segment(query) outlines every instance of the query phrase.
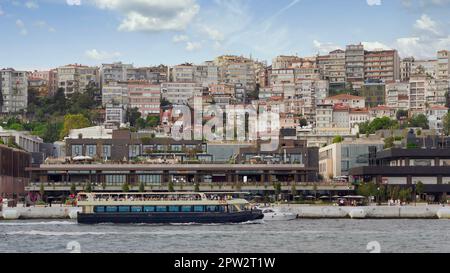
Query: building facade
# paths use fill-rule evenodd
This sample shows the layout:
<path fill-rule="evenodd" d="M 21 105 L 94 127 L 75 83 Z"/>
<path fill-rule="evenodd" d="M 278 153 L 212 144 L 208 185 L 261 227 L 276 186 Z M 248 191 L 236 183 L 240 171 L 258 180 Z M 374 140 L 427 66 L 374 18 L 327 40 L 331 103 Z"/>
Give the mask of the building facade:
<path fill-rule="evenodd" d="M 24 71 L 17 71 L 11 68 L 0 70 L 0 78 L 1 110 L 2 113 L 13 113 L 26 112 L 28 104 L 28 84 L 27 73 Z"/>

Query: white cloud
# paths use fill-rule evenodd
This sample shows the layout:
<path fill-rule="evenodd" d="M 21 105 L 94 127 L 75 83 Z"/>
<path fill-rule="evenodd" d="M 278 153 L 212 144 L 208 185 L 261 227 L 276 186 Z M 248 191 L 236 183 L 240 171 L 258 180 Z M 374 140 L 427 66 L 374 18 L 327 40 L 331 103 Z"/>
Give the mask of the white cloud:
<path fill-rule="evenodd" d="M 34 1 L 28 1 L 25 3 L 25 7 L 29 8 L 30 9 L 35 9 L 39 8 L 39 5 Z"/>
<path fill-rule="evenodd" d="M 377 41 L 373 42 L 362 42 L 363 45 L 365 50 L 373 51 L 382 50 L 388 50 L 392 49 L 391 47 L 387 45 Z"/>
<path fill-rule="evenodd" d="M 175 35 L 172 40 L 174 43 L 187 42 L 189 39 L 190 38 L 186 35 Z"/>
<path fill-rule="evenodd" d="M 87 50 L 85 53 L 86 56 L 91 59 L 96 61 L 111 60 L 115 59 L 121 56 L 121 53 L 119 52 L 115 52 L 99 51 L 96 49 L 90 49 L 92 50 Z"/>
<path fill-rule="evenodd" d="M 1 5 L 0 7 L 0 16 L 4 15 L 4 10 L 3 12 Z"/>
<path fill-rule="evenodd" d="M 81 5 L 81 0 L 66 0 L 66 3 L 71 6 L 77 6 Z"/>
<path fill-rule="evenodd" d="M 184 48 L 188 51 L 195 51 L 201 49 L 202 47 L 201 43 L 195 42 L 187 42 L 186 44 L 186 48 Z"/>
<path fill-rule="evenodd" d="M 422 18 L 417 19 L 414 25 L 414 28 L 420 31 L 426 31 L 436 35 L 439 35 L 439 32 L 437 28 L 437 23 L 431 19 L 428 15 L 424 14 L 420 17 Z"/>
<path fill-rule="evenodd" d="M 224 40 L 225 38 L 223 33 L 216 29 L 212 27 L 208 26 L 203 26 L 202 29 L 203 32 L 206 33 L 211 40 L 219 42 Z"/>
<path fill-rule="evenodd" d="M 381 0 L 366 0 L 368 5 L 371 6 L 376 6 L 374 5 L 379 6 L 383 3 L 382 2 Z"/>
<path fill-rule="evenodd" d="M 27 30 L 25 25 L 23 21 L 19 19 L 17 19 L 16 22 L 16 26 L 19 30 L 19 33 L 24 36 L 28 34 L 28 30 Z"/>
<path fill-rule="evenodd" d="M 118 28 L 121 31 L 148 31 L 152 32 L 156 31 L 173 30 L 184 30 L 191 22 L 198 13 L 201 7 L 196 2 L 196 0 L 128 0 L 124 1 L 118 0 L 90 0 L 94 5 L 101 9 L 116 11 L 125 16 Z"/>
<path fill-rule="evenodd" d="M 50 26 L 47 22 L 43 20 L 39 20 L 34 23 L 34 27 L 35 26 L 41 29 L 46 29 L 50 32 L 54 32 L 56 31 L 54 27 Z"/>
<path fill-rule="evenodd" d="M 328 54 L 328 53 L 337 49 L 342 49 L 342 47 L 332 43 L 325 43 L 315 40 L 314 39 L 313 44 L 315 49 L 321 54 Z"/>

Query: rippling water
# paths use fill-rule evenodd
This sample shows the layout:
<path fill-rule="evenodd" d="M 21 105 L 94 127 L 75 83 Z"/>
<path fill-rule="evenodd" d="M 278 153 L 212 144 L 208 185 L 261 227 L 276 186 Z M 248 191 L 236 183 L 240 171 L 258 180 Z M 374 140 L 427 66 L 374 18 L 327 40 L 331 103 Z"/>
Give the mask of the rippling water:
<path fill-rule="evenodd" d="M 67 244 L 74 241 L 78 242 L 82 252 L 148 252 L 152 253 L 163 252 L 276 252 L 324 252 L 328 253 L 355 252 L 365 253 L 368 242 L 376 241 L 380 243 L 381 252 L 450 252 L 449 235 L 450 221 L 441 220 L 304 220 L 286 222 L 265 222 L 224 225 L 198 225 L 194 224 L 184 225 L 80 225 L 71 221 L 0 221 L 0 252 L 70 252 L 67 248 Z"/>

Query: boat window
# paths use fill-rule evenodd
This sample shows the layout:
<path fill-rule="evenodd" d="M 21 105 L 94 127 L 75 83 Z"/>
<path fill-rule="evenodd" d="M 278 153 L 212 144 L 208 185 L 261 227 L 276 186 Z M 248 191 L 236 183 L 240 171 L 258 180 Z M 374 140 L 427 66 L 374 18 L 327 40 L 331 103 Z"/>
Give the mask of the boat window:
<path fill-rule="evenodd" d="M 209 212 L 215 212 L 219 211 L 218 208 L 218 206 L 206 206 L 206 211 Z"/>
<path fill-rule="evenodd" d="M 117 212 L 117 207 L 115 206 L 107 206 L 106 208 L 106 212 Z"/>
<path fill-rule="evenodd" d="M 130 207 L 128 206 L 119 206 L 119 212 L 130 212 Z"/>
<path fill-rule="evenodd" d="M 155 207 L 153 206 L 145 206 L 144 208 L 144 212 L 155 212 Z"/>
<path fill-rule="evenodd" d="M 169 206 L 169 212 L 179 212 L 180 211 L 180 207 L 178 206 Z"/>
<path fill-rule="evenodd" d="M 94 212 L 100 213 L 105 212 L 105 207 L 103 206 L 97 206 L 95 207 L 94 208 Z"/>
<path fill-rule="evenodd" d="M 192 206 L 182 206 L 181 209 L 182 212 L 192 212 Z"/>
<path fill-rule="evenodd" d="M 204 212 L 205 211 L 205 207 L 203 206 L 194 206 L 194 212 Z"/>
<path fill-rule="evenodd" d="M 156 211 L 159 212 L 167 212 L 167 206 L 156 206 Z"/>
<path fill-rule="evenodd" d="M 132 212 L 142 212 L 142 207 L 140 206 L 132 206 L 131 209 Z"/>

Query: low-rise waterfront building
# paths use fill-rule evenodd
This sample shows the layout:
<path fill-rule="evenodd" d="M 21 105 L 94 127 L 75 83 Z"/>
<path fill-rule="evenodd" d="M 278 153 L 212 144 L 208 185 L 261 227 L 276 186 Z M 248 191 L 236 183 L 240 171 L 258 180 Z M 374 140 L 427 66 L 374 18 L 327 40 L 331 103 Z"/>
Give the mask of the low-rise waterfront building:
<path fill-rule="evenodd" d="M 0 145 L 0 197 L 10 199 L 14 199 L 24 194 L 25 186 L 28 184 L 30 176 L 27 168 L 31 166 L 31 156 L 28 152 L 12 148 L 5 145 Z"/>

